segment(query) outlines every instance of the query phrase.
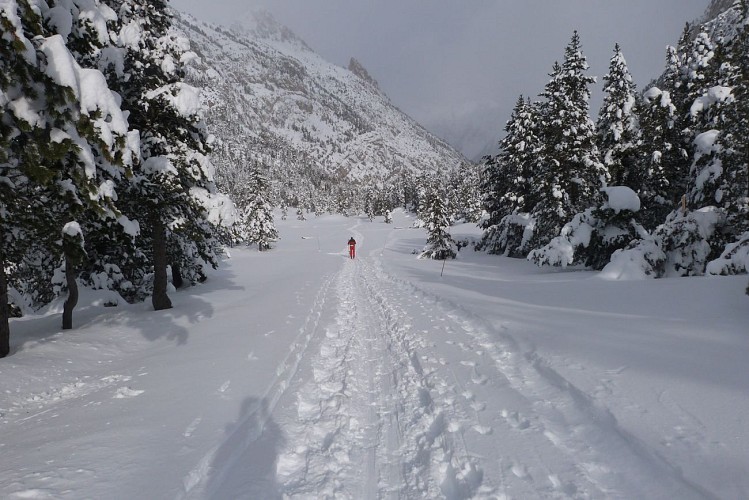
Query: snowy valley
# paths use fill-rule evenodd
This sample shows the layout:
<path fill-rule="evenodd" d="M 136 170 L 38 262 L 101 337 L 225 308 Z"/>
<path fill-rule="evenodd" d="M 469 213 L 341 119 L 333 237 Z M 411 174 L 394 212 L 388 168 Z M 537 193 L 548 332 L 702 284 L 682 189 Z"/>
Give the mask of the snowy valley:
<path fill-rule="evenodd" d="M 0 363 L 0 451 L 0 496 L 7 498 L 578 498 L 745 498 L 749 492 L 748 382 L 745 277 L 678 278 L 643 281 L 607 281 L 597 272 L 540 270 L 527 261 L 489 256 L 466 248 L 442 270 L 442 262 L 416 259 L 412 252 L 423 247 L 424 230 L 411 228 L 413 217 L 397 211 L 393 224 L 338 216 L 278 222 L 281 239 L 272 253 L 235 248 L 205 284 L 173 293 L 174 309 L 157 312 L 142 304 L 106 308 L 107 293 L 87 295 L 81 304 L 77 330 L 59 332 L 59 302 L 39 314 L 14 321 L 13 355 Z M 480 234 L 474 225 L 454 227 L 455 237 L 476 240 Z M 353 234 L 359 243 L 358 258 L 348 260 L 344 242 Z"/>
<path fill-rule="evenodd" d="M 209 24 L 150 0 L 52 1 L 0 0 L 0 497 L 4 499 L 555 499 L 749 499 L 749 190 L 749 148 L 744 140 L 749 120 L 748 4 L 713 0 L 700 29 L 687 28 L 677 47 L 669 47 L 667 71 L 647 89 L 636 89 L 618 44 L 603 82 L 606 96 L 598 121 L 590 119 L 588 67 L 577 31 L 553 70 L 539 101 L 520 95 L 494 155 L 478 166 L 400 111 L 354 57 L 346 69 L 329 63 L 268 14 L 255 13 L 228 28 Z M 356 240 L 356 259 L 348 256 L 348 239 Z"/>

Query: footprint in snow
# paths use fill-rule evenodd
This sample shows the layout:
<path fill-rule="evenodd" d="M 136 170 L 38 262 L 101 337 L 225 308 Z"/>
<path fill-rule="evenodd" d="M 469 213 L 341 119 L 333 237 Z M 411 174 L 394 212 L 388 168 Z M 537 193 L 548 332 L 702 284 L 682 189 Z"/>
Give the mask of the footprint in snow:
<path fill-rule="evenodd" d="M 135 390 L 130 387 L 126 386 L 127 387 L 122 387 L 117 390 L 113 398 L 119 399 L 130 398 L 138 396 L 144 393 L 144 390 Z"/>
<path fill-rule="evenodd" d="M 473 410 L 477 412 L 484 411 L 486 408 L 486 403 L 484 402 L 474 402 L 470 405 Z"/>
<path fill-rule="evenodd" d="M 460 423 L 456 422 L 449 422 L 447 430 L 451 433 L 455 433 L 460 431 L 462 427 Z"/>
<path fill-rule="evenodd" d="M 482 435 L 487 435 L 492 433 L 492 427 L 488 426 L 476 425 L 472 427 L 475 431 Z"/>
<path fill-rule="evenodd" d="M 198 417 L 192 421 L 190 425 L 186 428 L 183 434 L 184 438 L 190 438 L 202 420 L 202 417 Z"/>
<path fill-rule="evenodd" d="M 477 385 L 484 385 L 488 380 L 488 379 L 485 375 L 481 374 L 474 368 L 471 378 L 472 382 Z"/>
<path fill-rule="evenodd" d="M 518 464 L 514 464 L 511 468 L 512 473 L 519 478 L 523 479 L 528 477 L 530 475 L 529 474 L 526 467 L 522 465 Z"/>
<path fill-rule="evenodd" d="M 501 415 L 508 423 L 512 427 L 516 429 L 522 430 L 526 429 L 530 426 L 530 422 L 516 411 L 502 410 Z"/>

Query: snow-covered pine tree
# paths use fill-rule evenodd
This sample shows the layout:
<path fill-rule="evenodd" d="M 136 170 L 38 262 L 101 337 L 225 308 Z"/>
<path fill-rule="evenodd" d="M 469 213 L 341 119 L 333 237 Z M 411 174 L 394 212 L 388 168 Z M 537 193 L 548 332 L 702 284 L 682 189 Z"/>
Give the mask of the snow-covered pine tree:
<path fill-rule="evenodd" d="M 112 289 L 132 301 L 137 298 L 135 289 L 122 273 L 120 266 L 123 261 L 144 259 L 136 244 L 135 238 L 139 231 L 138 224 L 123 215 L 102 218 L 95 211 L 84 211 L 77 219 L 85 246 L 85 265 L 81 267 L 78 279 L 84 286 L 97 289 Z M 47 23 L 61 33 L 71 54 L 82 67 L 89 69 L 101 69 L 108 63 L 110 56 L 119 50 L 113 45 L 118 35 L 111 30 L 116 26 L 117 15 L 109 6 L 98 2 L 86 3 L 55 0 L 49 3 L 50 11 L 45 16 Z M 123 155 L 122 161 L 126 175 L 118 177 L 121 182 L 127 182 L 131 175 L 132 158 L 138 155 L 138 131 L 128 132 L 126 149 L 116 154 Z"/>
<path fill-rule="evenodd" d="M 637 161 L 639 150 L 639 125 L 635 85 L 618 42 L 614 49 L 614 54 L 611 59 L 608 73 L 604 77 L 604 98 L 596 125 L 596 132 L 601 158 L 610 175 L 610 184 L 616 186 L 627 186 L 636 192 L 640 191 L 643 181 L 643 174 Z"/>
<path fill-rule="evenodd" d="M 23 251 L 31 248 L 21 240 L 30 240 L 42 251 L 65 256 L 69 295 L 63 312 L 63 328 L 72 328 L 72 313 L 76 300 L 79 248 L 62 238 L 64 227 L 69 234 L 71 227 L 80 227 L 76 219 L 84 217 L 98 218 L 115 217 L 113 183 L 121 175 L 128 127 L 115 95 L 108 88 L 104 77 L 98 70 L 81 68 L 66 46 L 64 37 L 73 32 L 74 8 L 21 1 L 0 3 L 0 99 L 3 103 L 0 136 L 4 147 L 0 157 L 0 229 L 3 241 L 1 290 L 4 327 L 0 325 L 0 353 L 7 353 L 7 282 L 4 271 L 7 265 L 19 262 Z M 81 51 L 87 36 L 94 36 L 88 31 L 77 39 Z M 75 243 L 81 243 L 83 238 L 75 237 Z"/>
<path fill-rule="evenodd" d="M 643 105 L 641 109 L 642 159 L 645 163 L 646 178 L 644 187 L 640 193 L 643 206 L 641 222 L 651 230 L 661 224 L 668 213 L 679 204 L 681 199 L 687 192 L 689 165 L 691 156 L 693 136 L 690 129 L 689 112 L 693 102 L 689 100 L 690 89 L 688 85 L 689 73 L 687 60 L 691 51 L 693 27 L 687 22 L 676 47 L 669 46 L 666 50 L 665 71 L 658 84 L 650 87 L 643 95 Z"/>
<path fill-rule="evenodd" d="M 692 44 L 692 35 L 693 27 L 690 23 L 686 23 L 676 47 L 667 46 L 666 66 L 660 87 L 665 91 L 669 93 L 671 101 L 676 108 L 675 112 L 680 125 L 686 126 L 686 122 L 692 103 L 689 99 L 690 88 L 689 87 L 689 68 L 688 59 L 690 56 Z"/>
<path fill-rule="evenodd" d="M 388 224 L 392 223 L 392 213 L 390 209 L 387 209 L 383 215 L 384 217 L 384 223 Z"/>
<path fill-rule="evenodd" d="M 259 251 L 264 251 L 270 249 L 273 242 L 278 241 L 278 233 L 274 223 L 272 206 L 267 200 L 269 188 L 268 182 L 264 175 L 256 169 L 251 172 L 251 179 L 250 183 L 254 196 L 244 208 L 242 220 L 240 224 L 244 227 L 246 234 L 245 238 L 248 243 L 257 244 Z"/>
<path fill-rule="evenodd" d="M 695 139 L 695 155 L 691 173 L 689 201 L 692 207 L 714 206 L 721 210 L 724 219 L 710 241 L 715 257 L 728 245 L 736 242 L 749 228 L 749 147 L 746 140 L 749 123 L 749 63 L 749 36 L 747 2 L 741 1 L 732 8 L 737 11 L 738 26 L 735 36 L 731 41 L 720 40 L 714 50 L 727 58 L 726 63 L 721 65 L 721 76 L 713 75 L 713 80 L 705 80 L 705 93 L 697 98 L 692 107 L 692 115 L 701 128 L 695 132 L 700 132 Z M 723 86 L 718 83 L 725 83 L 730 86 Z"/>
<path fill-rule="evenodd" d="M 487 215 L 480 226 L 485 229 L 478 248 L 494 254 L 506 254 L 512 256 L 524 256 L 523 239 L 528 219 L 527 215 L 540 199 L 541 194 L 537 187 L 535 178 L 541 142 L 538 133 L 540 118 L 539 103 L 533 104 L 521 95 L 517 101 L 510 118 L 505 127 L 506 134 L 499 142 L 500 153 L 487 159 L 484 169 L 481 188 L 484 197 L 483 208 Z"/>
<path fill-rule="evenodd" d="M 443 184 L 435 180 L 423 184 L 420 204 L 419 217 L 424 223 L 428 233 L 426 245 L 419 258 L 428 258 L 437 260 L 454 259 L 457 255 L 457 247 L 449 232 L 450 224 L 445 190 Z"/>
<path fill-rule="evenodd" d="M 727 47 L 729 72 L 727 84 L 731 86 L 732 100 L 725 109 L 723 131 L 725 135 L 724 146 L 728 153 L 723 162 L 723 182 L 721 186 L 723 205 L 727 212 L 727 223 L 738 234 L 744 231 L 749 231 L 749 142 L 746 137 L 749 132 L 749 1 L 741 0 L 732 8 L 739 9 L 741 19 L 736 36 Z"/>
<path fill-rule="evenodd" d="M 582 52 L 579 35 L 575 32 L 565 51 L 565 59 L 562 65 L 556 63 L 551 74 L 551 79 L 542 95 L 545 99 L 542 110 L 544 120 L 540 133 L 543 146 L 539 156 L 541 167 L 538 172 L 538 185 L 543 195 L 531 212 L 535 225 L 530 248 L 542 247 L 558 234 L 565 223 L 571 220 L 574 215 L 601 202 L 600 188 L 607 180 L 607 173 L 604 166 L 600 161 L 595 141 L 595 127 L 589 116 L 589 85 L 595 82 L 595 78 L 584 75 L 589 66 Z"/>
<path fill-rule="evenodd" d="M 449 197 L 452 206 L 451 211 L 451 215 L 454 221 L 476 222 L 480 219 L 481 211 L 481 200 L 479 190 L 480 180 L 479 167 L 468 163 L 462 163 L 451 170 L 448 177 L 449 193 Z"/>
<path fill-rule="evenodd" d="M 190 43 L 172 30 L 170 13 L 165 0 L 102 0 L 118 12 L 119 42 L 123 48 L 121 59 L 114 58 L 108 69 L 110 85 L 122 95 L 123 109 L 128 110 L 131 127 L 140 131 L 140 162 L 135 166 L 133 181 L 125 183 L 119 206 L 128 217 L 140 220 L 140 240 L 143 250 L 153 265 L 153 305 L 156 310 L 171 308 L 171 302 L 167 294 L 167 267 L 171 263 L 173 272 L 180 269 L 192 280 L 202 278 L 202 264 L 216 265 L 215 249 L 216 225 L 209 222 L 205 204 L 216 194 L 211 165 L 206 156 L 209 150 L 207 130 L 200 118 L 201 107 L 198 90 L 183 83 L 183 66 L 193 55 L 188 51 Z M 129 275 L 143 274 L 143 269 L 129 269 Z"/>

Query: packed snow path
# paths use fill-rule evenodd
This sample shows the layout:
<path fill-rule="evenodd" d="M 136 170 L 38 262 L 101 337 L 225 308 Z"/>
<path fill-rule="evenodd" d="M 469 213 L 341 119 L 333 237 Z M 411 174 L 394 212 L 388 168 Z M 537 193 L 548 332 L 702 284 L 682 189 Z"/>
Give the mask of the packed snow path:
<path fill-rule="evenodd" d="M 413 220 L 400 211 L 393 224 L 333 216 L 304 221 L 280 221 L 282 239 L 271 253 L 239 248 L 205 284 L 171 293 L 175 308 L 155 313 L 148 304 L 102 307 L 112 296 L 85 291 L 72 331 L 59 331 L 59 305 L 12 323 L 12 356 L 0 361 L 0 498 L 64 499 L 93 498 L 237 499 L 386 498 L 591 498 L 749 498 L 749 439 L 746 417 L 749 413 L 749 344 L 746 340 L 746 277 L 610 283 L 589 272 L 540 270 L 528 263 L 464 250 L 457 261 L 442 262 L 417 260 L 412 252 L 424 246 L 424 231 L 408 228 Z M 347 259 L 346 242 L 353 234 L 359 243 L 357 260 Z M 476 226 L 466 225 L 464 235 L 477 235 Z"/>
<path fill-rule="evenodd" d="M 307 332 L 301 364 L 292 379 L 283 383 L 283 395 L 270 403 L 273 418 L 285 435 L 285 447 L 278 456 L 275 481 L 280 494 L 293 498 L 494 498 L 498 497 L 593 498 L 708 498 L 712 495 L 695 485 L 646 446 L 620 428 L 614 418 L 532 352 L 521 352 L 509 333 L 494 328 L 488 321 L 403 279 L 386 274 L 379 261 L 380 248 L 355 260 L 345 259 L 339 272 L 323 284 L 310 316 L 330 317 L 328 324 L 315 324 L 314 332 Z M 250 497 L 263 492 L 240 457 L 222 482 L 206 493 L 213 498 Z M 289 372 L 286 360 L 277 370 L 280 375 Z"/>

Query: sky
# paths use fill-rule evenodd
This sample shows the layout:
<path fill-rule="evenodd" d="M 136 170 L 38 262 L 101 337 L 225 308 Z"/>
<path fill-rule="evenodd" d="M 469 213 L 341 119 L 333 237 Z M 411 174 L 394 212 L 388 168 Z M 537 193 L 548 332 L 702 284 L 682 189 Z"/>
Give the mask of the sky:
<path fill-rule="evenodd" d="M 635 80 L 640 89 L 663 70 L 666 46 L 676 43 L 685 23 L 702 16 L 709 0 L 522 0 L 213 0 L 172 0 L 172 6 L 206 21 L 230 25 L 253 9 L 263 8 L 306 41 L 309 46 L 330 62 L 346 67 L 351 56 L 359 60 L 396 105 L 430 130 L 446 139 L 468 156 L 474 157 L 496 143 L 519 95 L 535 97 L 542 92 L 554 62 L 561 59 L 574 30 L 578 30 L 591 68 L 589 74 L 598 77 L 591 102 L 591 116 L 597 116 L 602 96 L 601 87 L 615 43 L 620 44 Z"/>

